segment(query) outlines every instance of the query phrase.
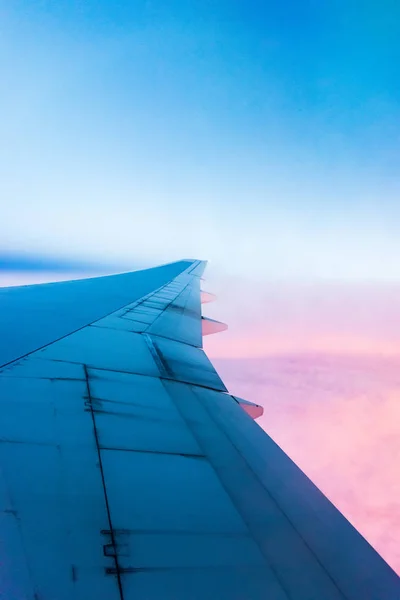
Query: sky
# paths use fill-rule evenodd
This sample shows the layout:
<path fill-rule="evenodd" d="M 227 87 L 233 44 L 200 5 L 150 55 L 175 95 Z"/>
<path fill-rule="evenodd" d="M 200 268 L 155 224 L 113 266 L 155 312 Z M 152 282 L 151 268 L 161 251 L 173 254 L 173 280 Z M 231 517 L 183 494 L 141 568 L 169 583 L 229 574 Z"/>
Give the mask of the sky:
<path fill-rule="evenodd" d="M 0 189 L 3 206 L 0 228 L 1 250 L 113 263 L 161 262 L 190 256 L 210 259 L 226 271 L 270 277 L 398 280 L 399 223 L 399 106 L 400 8 L 395 0 L 357 2 L 353 0 L 261 2 L 186 0 L 158 1 L 0 0 L 0 67 L 2 75 L 1 112 Z"/>
<path fill-rule="evenodd" d="M 119 0 L 0 0 L 0 204 L 0 286 L 134 269 L 190 257 L 210 260 L 206 285 L 220 300 L 207 309 L 209 315 L 229 322 L 229 331 L 206 341 L 206 348 L 231 390 L 266 406 L 262 425 L 300 465 L 400 573 L 400 523 L 398 474 L 400 414 L 397 364 L 400 348 L 400 238 L 398 234 L 400 218 L 400 4 L 395 0 L 272 1 L 244 0 Z"/>

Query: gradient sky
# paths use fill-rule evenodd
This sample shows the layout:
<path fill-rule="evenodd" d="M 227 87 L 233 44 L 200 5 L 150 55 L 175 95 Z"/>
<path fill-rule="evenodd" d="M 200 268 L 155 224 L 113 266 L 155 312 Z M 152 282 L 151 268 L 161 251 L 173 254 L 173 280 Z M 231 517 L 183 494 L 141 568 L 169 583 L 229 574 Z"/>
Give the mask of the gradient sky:
<path fill-rule="evenodd" d="M 392 279 L 399 278 L 399 202 L 400 42 L 400 6 L 396 0 L 279 2 L 220 0 L 123 1 L 93 0 L 0 0 L 0 66 L 2 75 L 1 110 L 0 193 L 3 205 L 0 226 L 1 250 L 32 252 L 80 259 L 130 263 L 142 259 L 157 262 L 188 256 L 209 258 L 226 271 L 252 273 L 264 277 Z"/>
<path fill-rule="evenodd" d="M 400 68 L 400 5 L 398 0 L 259 1 L 227 0 L 119 0 L 0 0 L 0 202 L 0 286 L 129 269 L 190 257 L 210 259 L 207 288 L 218 293 L 219 303 L 207 309 L 209 315 L 229 321 L 230 331 L 207 341 L 206 348 L 231 390 L 264 404 L 266 412 L 262 424 L 400 573 L 399 541 L 400 537 L 399 478 L 400 383 L 396 374 L 400 355 Z"/>

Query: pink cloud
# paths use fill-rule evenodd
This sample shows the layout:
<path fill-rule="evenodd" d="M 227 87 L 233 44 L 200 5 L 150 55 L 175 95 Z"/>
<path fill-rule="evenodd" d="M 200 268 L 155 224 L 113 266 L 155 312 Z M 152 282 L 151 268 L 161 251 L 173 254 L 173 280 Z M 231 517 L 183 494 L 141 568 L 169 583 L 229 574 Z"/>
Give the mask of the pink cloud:
<path fill-rule="evenodd" d="M 358 529 L 400 575 L 400 479 L 398 475 L 400 460 L 400 294 L 400 286 L 363 284 L 253 284 L 243 281 L 221 280 L 210 287 L 218 296 L 219 302 L 205 309 L 206 314 L 229 323 L 229 332 L 206 338 L 205 348 L 231 392 L 263 405 L 265 412 L 259 423 Z"/>
<path fill-rule="evenodd" d="M 343 513 L 396 571 L 400 574 L 400 507 L 398 501 L 400 494 L 399 468 L 400 458 L 400 360 L 388 359 L 324 357 L 315 355 L 257 359 L 213 359 L 215 366 L 232 392 L 263 405 L 265 413 L 258 422 Z"/>

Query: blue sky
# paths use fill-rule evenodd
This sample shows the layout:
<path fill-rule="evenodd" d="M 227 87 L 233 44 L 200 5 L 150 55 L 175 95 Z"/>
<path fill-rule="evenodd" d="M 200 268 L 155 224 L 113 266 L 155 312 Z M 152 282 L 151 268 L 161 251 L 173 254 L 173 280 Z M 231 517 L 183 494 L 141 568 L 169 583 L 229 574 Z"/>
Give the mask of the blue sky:
<path fill-rule="evenodd" d="M 133 265 L 163 262 L 189 256 L 210 259 L 219 269 L 253 274 L 261 278 L 399 280 L 399 224 L 400 76 L 400 8 L 395 1 L 264 2 L 222 1 L 45 1 L 0 1 L 0 67 L 2 71 L 0 173 L 0 192 L 3 206 L 0 227 L 1 256 L 28 255 L 57 261 Z"/>

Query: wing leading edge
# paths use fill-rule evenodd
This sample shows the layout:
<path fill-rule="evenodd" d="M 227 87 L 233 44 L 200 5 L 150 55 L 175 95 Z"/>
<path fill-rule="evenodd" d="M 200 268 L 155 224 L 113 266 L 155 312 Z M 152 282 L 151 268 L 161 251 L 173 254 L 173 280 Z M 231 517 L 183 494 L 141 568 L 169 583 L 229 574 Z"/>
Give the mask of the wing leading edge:
<path fill-rule="evenodd" d="M 204 599 L 363 600 L 400 598 L 399 578 L 326 498 L 251 418 L 260 415 L 256 405 L 231 396 L 203 351 L 200 279 L 206 263 L 188 260 L 159 285 L 150 282 L 139 299 L 132 273 L 128 289 L 119 292 L 136 300 L 94 318 L 77 316 L 80 326 L 5 365 L 0 372 L 0 487 L 2 599 L 8 600 L 62 600 L 95 598 L 99 600 Z M 146 271 L 139 275 L 143 286 Z M 95 283 L 89 295 L 95 298 Z"/>

